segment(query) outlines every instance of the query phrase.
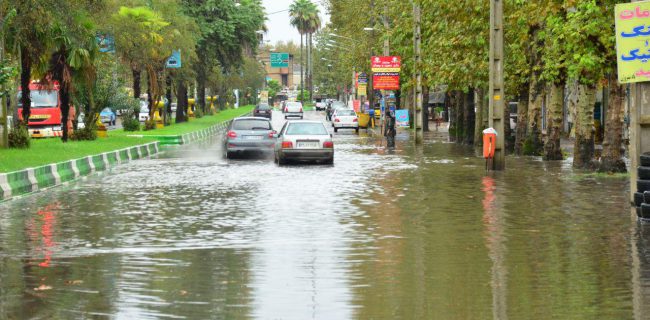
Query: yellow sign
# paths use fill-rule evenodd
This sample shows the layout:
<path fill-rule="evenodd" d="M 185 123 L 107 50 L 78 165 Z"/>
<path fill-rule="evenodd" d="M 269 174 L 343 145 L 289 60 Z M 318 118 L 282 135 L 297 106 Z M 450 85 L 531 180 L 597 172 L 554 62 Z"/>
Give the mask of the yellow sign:
<path fill-rule="evenodd" d="M 268 97 L 269 99 L 268 91 L 264 90 L 262 91 L 260 91 L 260 102 L 263 103 L 268 103 Z"/>
<path fill-rule="evenodd" d="M 401 70 L 401 68 L 395 67 L 388 67 L 384 68 L 372 68 L 372 71 L 375 72 L 400 72 Z"/>
<path fill-rule="evenodd" d="M 630 83 L 650 81 L 650 2 L 636 2 L 632 3 L 617 4 L 615 8 L 616 42 L 618 73 L 618 79 L 620 83 Z"/>
<path fill-rule="evenodd" d="M 367 96 L 367 85 L 363 84 L 359 84 L 358 91 L 357 95 L 360 96 Z"/>
<path fill-rule="evenodd" d="M 501 100 L 501 96 L 499 95 L 494 95 L 494 100 L 497 101 Z"/>
<path fill-rule="evenodd" d="M 29 119 L 39 120 L 40 119 L 49 119 L 50 117 L 51 116 L 46 114 L 42 114 L 40 115 L 30 115 Z"/>

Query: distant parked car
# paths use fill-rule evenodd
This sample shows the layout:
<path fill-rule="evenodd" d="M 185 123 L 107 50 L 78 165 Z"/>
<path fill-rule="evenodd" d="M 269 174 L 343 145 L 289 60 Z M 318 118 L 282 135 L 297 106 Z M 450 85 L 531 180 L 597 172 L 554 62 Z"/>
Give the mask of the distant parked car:
<path fill-rule="evenodd" d="M 115 126 L 116 124 L 116 114 L 109 108 L 104 108 L 100 113 L 100 120 L 101 122 L 106 124 Z"/>
<path fill-rule="evenodd" d="M 241 117 L 233 120 L 229 127 L 225 137 L 224 146 L 225 154 L 227 158 L 231 158 L 238 154 L 249 153 L 269 153 L 273 152 L 273 148 L 275 141 L 275 132 L 269 119 L 258 117 Z"/>
<path fill-rule="evenodd" d="M 320 121 L 291 120 L 286 123 L 277 137 L 275 144 L 275 162 L 281 165 L 286 164 L 289 160 L 306 161 L 320 161 L 326 164 L 332 164 L 334 157 L 334 146 L 331 135 Z"/>
<path fill-rule="evenodd" d="M 334 111 L 332 125 L 334 129 L 334 133 L 338 131 L 338 129 L 345 128 L 355 129 L 358 134 L 359 130 L 359 126 L 357 114 L 351 109 L 338 109 Z"/>
<path fill-rule="evenodd" d="M 327 106 L 327 103 L 324 101 L 319 101 L 321 102 L 316 102 L 315 107 L 316 110 L 319 111 L 325 110 Z"/>
<path fill-rule="evenodd" d="M 302 103 L 300 102 L 288 102 L 286 103 L 285 112 L 285 120 L 289 117 L 298 117 L 303 120 L 303 110 Z"/>
<path fill-rule="evenodd" d="M 253 116 L 258 117 L 264 117 L 270 119 L 271 119 L 272 115 L 272 108 L 267 104 L 258 104 L 253 111 Z"/>

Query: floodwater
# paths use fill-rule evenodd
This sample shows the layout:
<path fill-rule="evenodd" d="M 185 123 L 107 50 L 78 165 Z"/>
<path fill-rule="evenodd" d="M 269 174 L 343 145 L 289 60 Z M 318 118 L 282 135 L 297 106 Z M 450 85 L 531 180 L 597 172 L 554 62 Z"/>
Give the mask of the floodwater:
<path fill-rule="evenodd" d="M 386 151 L 380 138 L 369 137 L 362 131 L 359 136 L 348 130 L 335 134 L 335 165 L 299 165 L 278 167 L 269 159 L 224 160 L 219 140 L 173 149 L 158 157 L 129 163 L 71 184 L 0 204 L 0 319 L 504 319 L 650 319 L 650 226 L 636 221 L 627 200 L 629 184 L 625 179 L 581 176 L 571 171 L 570 162 L 545 163 L 533 158 L 507 158 L 507 172 L 486 174 L 483 163 L 470 148 L 446 142 L 444 136 L 430 133 L 424 146 L 416 149 L 406 134 L 399 135 L 395 152 Z M 308 118 L 324 118 L 314 111 Z M 274 120 L 279 127 L 282 121 L 277 113 Z"/>

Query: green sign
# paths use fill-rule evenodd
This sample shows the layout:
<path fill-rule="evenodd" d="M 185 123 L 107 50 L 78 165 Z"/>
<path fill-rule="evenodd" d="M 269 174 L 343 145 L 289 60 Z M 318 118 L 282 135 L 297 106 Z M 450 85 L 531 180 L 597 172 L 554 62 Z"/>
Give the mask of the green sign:
<path fill-rule="evenodd" d="M 619 83 L 629 83 L 650 81 L 650 28 L 647 24 L 650 17 L 650 2 L 632 2 L 634 3 L 617 4 L 615 8 L 616 41 L 618 74 Z"/>
<path fill-rule="evenodd" d="M 271 67 L 274 68 L 288 68 L 289 64 L 289 54 L 287 53 L 271 53 L 270 55 L 270 59 Z"/>

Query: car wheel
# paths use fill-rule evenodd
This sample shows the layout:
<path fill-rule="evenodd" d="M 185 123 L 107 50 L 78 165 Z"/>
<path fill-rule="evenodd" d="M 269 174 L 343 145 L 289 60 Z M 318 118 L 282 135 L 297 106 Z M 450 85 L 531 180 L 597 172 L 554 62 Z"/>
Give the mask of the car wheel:
<path fill-rule="evenodd" d="M 232 159 L 234 155 L 232 152 L 226 152 L 226 158 L 228 159 Z"/>
<path fill-rule="evenodd" d="M 338 132 L 338 128 L 334 127 L 334 132 Z"/>
<path fill-rule="evenodd" d="M 278 165 L 285 165 L 287 163 L 286 159 L 285 159 L 280 156 L 278 156 L 277 161 Z"/>
<path fill-rule="evenodd" d="M 301 116 L 300 119 L 303 120 L 303 116 Z"/>
<path fill-rule="evenodd" d="M 324 164 L 329 165 L 333 164 L 334 159 L 332 158 L 334 157 L 330 158 L 324 161 Z"/>
<path fill-rule="evenodd" d="M 359 134 L 357 133 L 359 133 L 359 128 L 357 128 L 359 127 L 355 128 L 355 133 Z"/>

